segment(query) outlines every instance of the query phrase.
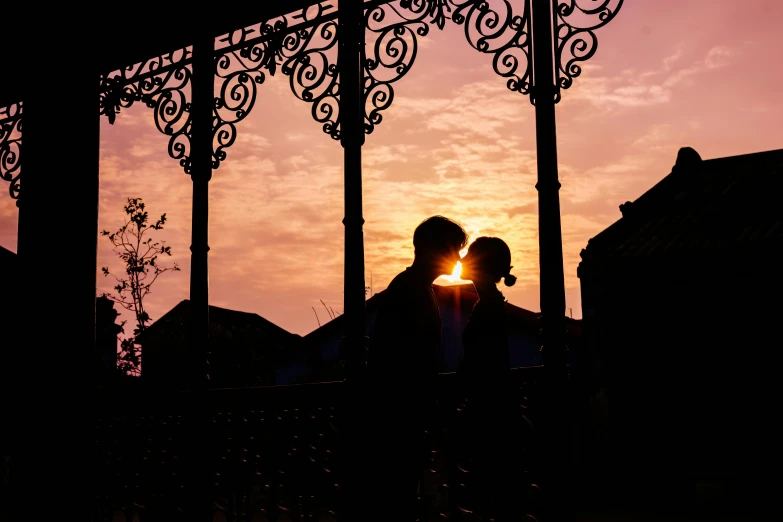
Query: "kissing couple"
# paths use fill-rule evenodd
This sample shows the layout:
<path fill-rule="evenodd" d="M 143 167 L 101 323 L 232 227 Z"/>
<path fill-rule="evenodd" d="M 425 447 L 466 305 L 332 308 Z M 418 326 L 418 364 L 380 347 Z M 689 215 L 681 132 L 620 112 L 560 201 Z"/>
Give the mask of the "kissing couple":
<path fill-rule="evenodd" d="M 509 287 L 517 280 L 511 273 L 511 249 L 498 237 L 479 237 L 469 245 L 466 255 L 460 260 L 460 251 L 468 245 L 468 235 L 457 222 L 442 216 L 432 216 L 418 225 L 413 234 L 414 258 L 412 264 L 394 278 L 382 296 L 374 323 L 371 328 L 363 399 L 368 406 L 364 408 L 363 467 L 360 494 L 352 497 L 364 506 L 352 506 L 375 521 L 412 521 L 416 519 L 416 501 L 427 459 L 425 439 L 436 410 L 436 383 L 442 359 L 440 312 L 432 284 L 439 276 L 451 274 L 458 260 L 462 263 L 461 279 L 471 280 L 479 297 L 462 335 L 463 357 L 457 372 L 462 391 L 473 406 L 470 434 L 461 434 L 460 439 L 472 441 L 475 464 L 473 477 L 490 490 L 477 502 L 495 504 L 496 520 L 501 520 L 510 509 L 497 504 L 513 501 L 513 492 L 500 491 L 506 487 L 491 479 L 499 474 L 489 463 L 504 457 L 491 451 L 502 446 L 499 436 L 504 436 L 503 419 L 507 412 L 501 405 L 506 404 L 510 366 L 505 318 L 505 299 L 496 285 L 502 280 Z"/>

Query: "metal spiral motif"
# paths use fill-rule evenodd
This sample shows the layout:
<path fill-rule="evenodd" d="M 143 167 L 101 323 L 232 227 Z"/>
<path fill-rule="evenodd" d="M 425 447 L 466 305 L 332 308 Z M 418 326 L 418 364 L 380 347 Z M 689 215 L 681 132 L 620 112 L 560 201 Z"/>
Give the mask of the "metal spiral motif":
<path fill-rule="evenodd" d="M 466 39 L 473 48 L 481 52 L 493 55 L 493 69 L 500 76 L 508 79 L 507 86 L 509 90 L 529 95 L 532 85 L 530 10 L 529 0 L 523 0 L 516 11 L 508 0 L 491 1 L 481 0 L 449 0 L 454 7 L 454 12 L 451 17 L 453 22 L 463 26 Z"/>
<path fill-rule="evenodd" d="M 9 189 L 10 196 L 18 201 L 20 194 L 21 161 L 22 141 L 22 121 L 23 103 L 19 102 L 4 108 L 0 108 L 0 179 L 10 182 Z"/>
<path fill-rule="evenodd" d="M 457 25 L 462 26 L 467 42 L 476 50 L 493 56 L 492 67 L 498 75 L 507 79 L 507 86 L 510 90 L 524 94 L 530 94 L 532 86 L 530 11 L 529 0 L 521 0 L 515 9 L 510 0 L 399 0 L 386 5 L 377 7 L 368 13 L 367 29 L 373 31 L 371 14 L 392 12 L 407 21 L 390 25 L 398 36 L 397 47 L 388 47 L 390 56 L 400 62 L 409 57 L 409 63 L 402 63 L 396 80 L 407 72 L 416 55 L 416 36 L 426 36 L 429 23 L 443 29 L 448 19 Z M 391 102 L 390 96 L 384 108 Z M 407 56 L 403 52 L 411 49 Z M 399 41 L 403 41 L 408 45 L 402 45 Z"/>
<path fill-rule="evenodd" d="M 329 20 L 318 25 L 311 29 L 303 29 L 289 34 L 282 38 L 282 44 L 279 50 L 279 55 L 283 60 L 281 71 L 290 78 L 290 87 L 295 96 L 304 101 L 312 103 L 312 117 L 322 125 L 323 131 L 335 139 L 339 139 L 338 119 L 339 107 L 339 82 L 336 62 L 337 26 L 336 20 Z M 321 16 L 322 10 L 320 5 L 314 20 Z"/>
<path fill-rule="evenodd" d="M 404 50 L 411 49 L 409 54 L 411 64 L 416 52 L 415 37 L 427 35 L 426 22 L 442 29 L 448 19 L 463 28 L 467 42 L 476 50 L 493 56 L 493 69 L 499 75 L 507 79 L 507 87 L 512 91 L 527 95 L 533 91 L 531 0 L 410 0 L 398 0 L 386 5 L 373 8 L 370 12 L 393 12 L 413 23 L 425 25 L 409 31 L 408 46 L 400 49 L 390 48 L 393 58 L 401 59 Z M 622 6 L 622 0 L 553 0 L 554 12 L 553 44 L 556 63 L 556 101 L 560 100 L 560 90 L 569 88 L 582 71 L 580 63 L 590 59 L 597 51 L 597 39 L 594 31 L 608 24 L 616 15 Z M 385 109 L 391 101 L 392 92 L 389 87 L 389 96 L 383 100 Z M 371 20 L 368 15 L 367 29 L 372 31 Z M 397 80 L 409 69 L 402 68 Z"/>
<path fill-rule="evenodd" d="M 232 49 L 216 59 L 215 65 L 216 69 L 215 73 L 221 84 L 215 94 L 215 107 L 213 113 L 213 169 L 226 159 L 226 149 L 234 143 L 237 135 L 236 124 L 247 116 L 254 106 L 257 94 L 257 86 L 264 82 L 265 74 L 261 69 L 270 69 L 273 74 L 275 63 L 270 42 L 257 42 L 236 49 L 235 46 L 244 42 L 254 31 L 250 29 L 243 29 L 228 35 L 219 41 L 230 44 Z"/>
<path fill-rule="evenodd" d="M 338 15 L 335 0 L 325 0 L 293 12 L 226 35 L 216 40 L 215 74 L 218 79 L 213 114 L 213 168 L 218 168 L 237 136 L 237 124 L 251 112 L 267 73 L 273 75 L 279 70 L 289 78 L 290 88 L 296 97 L 311 104 L 312 116 L 333 139 L 340 139 L 339 111 L 340 85 L 337 63 Z M 506 79 L 507 89 L 527 95 L 533 91 L 531 16 L 531 0 L 381 0 L 367 3 L 364 14 L 366 43 L 362 60 L 364 88 L 364 131 L 369 135 L 382 120 L 382 111 L 389 108 L 394 98 L 393 84 L 410 72 L 418 53 L 418 38 L 428 35 L 431 24 L 443 30 L 448 19 L 461 27 L 469 44 L 480 52 L 492 55 L 492 66 L 496 73 Z M 186 47 L 106 75 L 101 78 L 100 111 L 112 124 L 120 110 L 140 100 L 154 110 L 156 127 L 169 137 L 168 154 L 180 162 L 186 173 L 190 173 L 190 90 L 192 50 Z M 597 40 L 594 31 L 609 23 L 621 8 L 623 0 L 553 0 L 556 101 L 582 72 L 581 64 L 596 54 Z M 5 174 L 18 171 L 18 143 L 11 152 L 4 126 L 3 176 L 16 176 L 11 195 L 18 194 L 18 174 Z"/>
<path fill-rule="evenodd" d="M 614 19 L 622 6 L 624 0 L 558 0 L 555 16 L 556 58 L 557 88 L 562 89 L 567 89 L 572 85 L 574 78 L 581 76 L 582 68 L 580 63 L 590 59 L 595 53 L 597 49 L 597 40 L 594 31 L 604 26 Z"/>
<path fill-rule="evenodd" d="M 335 139 L 339 138 L 338 115 L 338 79 L 336 61 L 337 27 L 335 3 L 326 1 L 250 27 L 234 31 L 216 40 L 215 75 L 217 79 L 212 122 L 213 134 L 212 168 L 217 169 L 227 156 L 226 149 L 235 142 L 237 135 L 236 125 L 248 115 L 254 106 L 258 95 L 258 86 L 264 82 L 266 73 L 273 75 L 279 70 L 290 77 L 291 89 L 298 98 L 311 103 L 313 117 L 322 124 L 324 131 Z M 154 110 L 156 125 L 161 132 L 170 136 L 168 151 L 171 157 L 180 161 L 186 173 L 191 171 L 190 153 L 191 139 L 190 84 L 192 72 L 192 48 L 175 51 L 101 77 L 100 112 L 113 124 L 119 111 L 141 101 Z"/>
<path fill-rule="evenodd" d="M 411 68 L 416 58 L 418 50 L 417 37 L 427 36 L 429 29 L 428 21 L 434 20 L 434 11 L 435 3 L 419 0 L 404 0 L 374 6 L 365 12 L 366 42 L 363 60 L 364 84 L 364 131 L 369 135 L 382 120 L 381 112 L 390 106 L 394 97 L 394 91 L 391 84 L 403 77 Z M 442 28 L 446 18 L 440 17 L 436 23 Z"/>
<path fill-rule="evenodd" d="M 236 124 L 248 115 L 256 100 L 257 88 L 265 79 L 265 71 L 273 75 L 279 70 L 290 79 L 291 91 L 301 100 L 311 103 L 313 118 L 323 125 L 324 132 L 337 139 L 339 135 L 337 120 L 338 108 L 338 87 L 336 61 L 337 26 L 334 20 L 335 6 L 329 2 L 323 2 L 258 25 L 236 31 L 219 40 L 216 74 L 222 81 L 216 97 L 215 124 L 215 166 L 226 157 L 225 148 L 231 145 L 236 137 Z"/>
<path fill-rule="evenodd" d="M 109 123 L 113 124 L 121 108 L 128 108 L 139 100 L 154 111 L 155 123 L 159 131 L 169 137 L 168 150 L 170 156 L 179 161 L 187 174 L 191 172 L 190 150 L 191 115 L 189 98 L 190 92 L 192 49 L 184 48 L 106 75 L 101 78 L 100 101 L 100 113 L 107 116 Z"/>

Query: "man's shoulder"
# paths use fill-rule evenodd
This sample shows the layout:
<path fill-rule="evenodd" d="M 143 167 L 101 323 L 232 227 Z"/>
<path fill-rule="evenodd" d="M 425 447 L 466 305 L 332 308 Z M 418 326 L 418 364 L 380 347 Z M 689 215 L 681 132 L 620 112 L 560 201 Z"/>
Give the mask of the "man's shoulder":
<path fill-rule="evenodd" d="M 410 272 L 406 267 L 406 269 L 397 274 L 392 280 L 389 285 L 389 288 L 407 284 L 409 284 L 411 279 L 410 276 Z"/>
<path fill-rule="evenodd" d="M 424 281 L 409 269 L 407 269 L 395 276 L 387 288 L 387 293 L 392 296 L 412 296 L 410 295 L 421 296 L 428 295 L 431 291 L 431 285 Z"/>
<path fill-rule="evenodd" d="M 417 285 L 413 278 L 409 270 L 406 269 L 395 276 L 381 295 L 380 304 L 380 311 L 388 313 L 390 309 L 398 313 L 409 306 L 411 302 L 415 302 L 417 295 Z M 401 305 L 405 305 L 404 307 L 400 308 Z"/>

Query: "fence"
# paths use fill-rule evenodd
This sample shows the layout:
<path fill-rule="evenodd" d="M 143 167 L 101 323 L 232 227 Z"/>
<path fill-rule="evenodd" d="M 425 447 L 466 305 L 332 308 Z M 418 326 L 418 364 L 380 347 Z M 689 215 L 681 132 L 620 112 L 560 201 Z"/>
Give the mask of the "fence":
<path fill-rule="evenodd" d="M 343 382 L 275 387 L 213 390 L 205 393 L 203 404 L 195 404 L 189 392 L 161 395 L 143 391 L 118 402 L 111 392 L 104 397 L 108 404 L 98 419 L 96 445 L 98 521 L 174 520 L 186 517 L 196 497 L 202 508 L 210 511 L 214 520 L 238 521 L 339 520 L 342 476 L 341 417 Z M 473 520 L 468 465 L 460 460 L 453 436 L 465 407 L 453 374 L 440 375 L 438 408 L 429 437 L 430 463 L 421 484 L 420 504 L 423 520 L 442 520 L 441 514 L 451 513 L 456 520 Z M 533 497 L 537 489 L 534 453 L 536 391 L 541 368 L 525 368 L 511 371 L 522 425 L 527 427 L 519 441 L 527 466 L 515 471 L 527 486 L 520 493 L 518 500 L 534 511 Z"/>

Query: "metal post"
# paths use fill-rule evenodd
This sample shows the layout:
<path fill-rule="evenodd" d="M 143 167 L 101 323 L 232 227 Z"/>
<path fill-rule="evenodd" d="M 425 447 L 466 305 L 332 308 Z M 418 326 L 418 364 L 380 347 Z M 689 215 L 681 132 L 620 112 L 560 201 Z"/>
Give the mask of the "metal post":
<path fill-rule="evenodd" d="M 188 356 L 191 366 L 186 378 L 190 389 L 188 405 L 189 431 L 188 443 L 189 491 L 187 495 L 189 520 L 212 520 L 212 502 L 209 493 L 210 472 L 209 461 L 204 456 L 204 448 L 209 448 L 210 409 L 207 394 L 209 374 L 209 331 L 208 220 L 209 209 L 208 190 L 212 172 L 212 151 L 214 92 L 214 38 L 208 30 L 196 34 L 193 46 L 193 64 L 191 108 L 191 121 L 192 125 L 190 159 L 193 189 L 190 293 L 191 323 L 189 331 L 191 352 Z"/>
<path fill-rule="evenodd" d="M 550 520 L 563 520 L 569 516 L 566 509 L 567 495 L 568 464 L 570 456 L 567 398 L 568 375 L 565 340 L 565 295 L 559 193 L 560 185 L 558 177 L 555 102 L 557 91 L 554 72 L 553 0 L 532 0 L 534 98 L 536 118 L 538 180 L 536 186 L 539 198 L 540 298 L 542 317 L 542 353 L 545 370 L 545 403 L 543 407 L 543 438 L 547 452 L 543 490 L 546 514 Z"/>
<path fill-rule="evenodd" d="M 342 146 L 344 150 L 345 215 L 343 222 L 345 228 L 344 295 L 344 334 L 341 349 L 345 362 L 345 381 L 342 428 L 344 435 L 343 456 L 343 492 L 344 496 L 343 517 L 345 521 L 354 522 L 362 521 L 367 513 L 367 506 L 362 503 L 366 498 L 362 488 L 364 478 L 362 468 L 363 448 L 360 422 L 363 408 L 361 384 L 362 369 L 365 363 L 366 334 L 362 195 L 361 149 L 364 142 L 362 61 L 364 40 L 363 7 L 361 0 L 339 0 L 338 53 L 338 68 L 340 80 L 340 98 L 339 117 Z"/>
<path fill-rule="evenodd" d="M 209 294 L 208 254 L 208 228 L 209 206 L 208 190 L 212 172 L 212 125 L 214 101 L 214 38 L 207 33 L 198 35 L 193 48 L 193 65 L 191 109 L 192 113 L 191 158 L 191 177 L 193 185 L 190 292 L 191 322 L 190 334 L 192 351 L 191 356 L 194 363 L 192 374 L 187 377 L 191 380 L 191 387 L 199 388 L 206 385 L 208 376 Z"/>
<path fill-rule="evenodd" d="M 349 379 L 352 372 L 363 366 L 366 328 L 363 230 L 362 197 L 362 167 L 361 152 L 364 141 L 362 64 L 364 37 L 362 2 L 358 0 L 340 0 L 338 67 L 340 78 L 340 123 L 341 141 L 344 151 L 345 215 L 343 222 L 345 230 L 344 294 L 345 334 L 344 344 L 347 356 L 346 373 Z"/>
<path fill-rule="evenodd" d="M 12 418 L 4 424 L 11 433 L 10 461 L 10 520 L 29 518 L 31 507 L 43 513 L 56 512 L 66 505 L 89 506 L 94 500 L 94 433 L 99 362 L 95 350 L 95 307 L 98 224 L 98 184 L 100 128 L 96 71 L 88 67 L 75 75 L 69 49 L 64 50 L 62 59 L 53 61 L 43 77 L 34 50 L 38 41 L 35 32 L 28 31 L 18 43 L 20 54 L 15 75 L 24 90 L 24 203 L 20 209 L 18 262 L 21 273 L 8 275 L 18 279 L 19 291 L 15 298 L 20 311 L 15 343 L 2 349 L 13 350 L 14 365 L 9 375 L 15 396 L 7 398 L 12 404 Z M 91 45 L 88 23 L 75 19 L 64 25 L 57 17 L 40 16 L 35 27 L 59 42 L 69 42 L 73 49 Z M 42 470 L 47 470 L 47 481 L 58 485 L 45 495 L 41 494 Z M 52 97 L 52 78 L 69 78 Z M 72 349 L 63 358 L 61 347 L 64 338 Z M 85 480 L 73 480 L 73 470 L 84 471 Z M 55 300 L 59 305 L 54 313 L 43 312 Z"/>

